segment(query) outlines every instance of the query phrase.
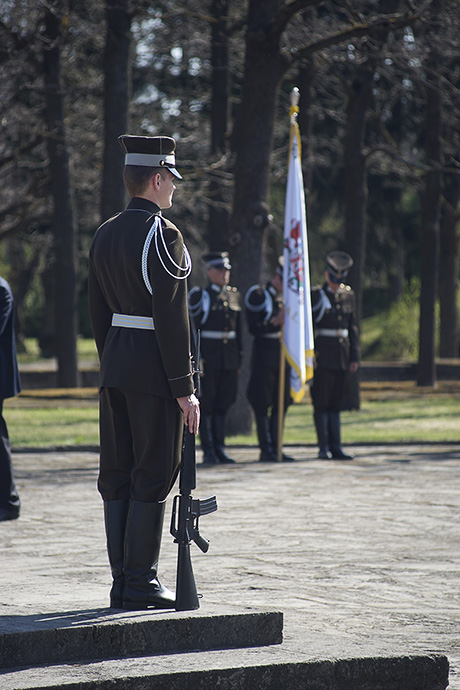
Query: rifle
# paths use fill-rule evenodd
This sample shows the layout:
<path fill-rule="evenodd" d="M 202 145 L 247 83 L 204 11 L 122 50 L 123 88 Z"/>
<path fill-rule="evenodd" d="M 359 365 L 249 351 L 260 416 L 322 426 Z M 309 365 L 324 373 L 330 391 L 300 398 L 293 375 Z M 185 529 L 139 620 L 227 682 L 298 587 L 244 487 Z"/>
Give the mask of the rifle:
<path fill-rule="evenodd" d="M 190 547 L 192 540 L 205 554 L 209 548 L 209 541 L 203 538 L 199 532 L 199 517 L 217 511 L 217 504 L 216 497 L 212 496 L 205 499 L 194 499 L 191 494 L 192 490 L 196 488 L 196 464 L 195 435 L 184 426 L 184 437 L 179 486 L 179 495 L 174 496 L 170 531 L 174 539 L 174 543 L 178 543 L 178 551 L 175 610 L 180 611 L 199 609 L 199 603 L 191 560 Z M 197 353 L 199 353 L 199 331 L 198 333 Z M 199 380 L 195 387 L 199 390 Z M 199 376 L 199 370 L 193 372 Z"/>
<path fill-rule="evenodd" d="M 196 488 L 195 441 L 195 436 L 185 427 L 184 432 L 184 444 L 179 486 L 180 494 L 174 497 L 171 521 L 171 533 L 174 537 L 174 543 L 178 543 L 178 551 L 175 610 L 180 611 L 199 609 L 199 604 L 191 560 L 190 547 L 192 540 L 205 554 L 209 548 L 209 541 L 201 536 L 199 530 L 199 517 L 217 511 L 216 497 L 212 496 L 205 499 L 194 499 L 191 495 L 192 489 Z"/>

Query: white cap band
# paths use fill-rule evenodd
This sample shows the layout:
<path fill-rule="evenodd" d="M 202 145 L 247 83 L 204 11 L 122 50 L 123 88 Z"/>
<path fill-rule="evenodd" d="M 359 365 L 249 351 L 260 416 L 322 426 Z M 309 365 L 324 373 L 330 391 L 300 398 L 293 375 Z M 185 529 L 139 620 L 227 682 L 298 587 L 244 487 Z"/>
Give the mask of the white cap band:
<path fill-rule="evenodd" d="M 173 154 L 168 155 L 135 153 L 126 153 L 125 158 L 125 165 L 134 165 L 150 167 L 166 167 L 170 166 L 175 167 L 175 155 Z"/>

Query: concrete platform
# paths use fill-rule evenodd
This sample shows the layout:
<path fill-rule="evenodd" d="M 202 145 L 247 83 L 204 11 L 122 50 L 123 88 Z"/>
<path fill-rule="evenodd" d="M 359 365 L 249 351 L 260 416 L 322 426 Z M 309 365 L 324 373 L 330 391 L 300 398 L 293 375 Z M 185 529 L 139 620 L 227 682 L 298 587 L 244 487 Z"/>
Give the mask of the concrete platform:
<path fill-rule="evenodd" d="M 32 667 L 17 669 L 18 656 L 9 660 L 6 647 L 0 679 L 1 690 L 120 688 L 237 689 L 394 690 L 435 690 L 447 687 L 447 655 L 450 663 L 450 690 L 460 690 L 460 549 L 460 445 L 356 447 L 357 458 L 350 462 L 316 460 L 313 447 L 289 448 L 297 463 L 259 464 L 255 448 L 235 450 L 235 466 L 199 467 L 196 498 L 216 493 L 220 510 L 201 520 L 201 531 L 212 543 L 207 555 L 195 548 L 193 561 L 198 590 L 204 595 L 196 612 L 114 612 L 107 608 L 110 577 L 105 550 L 102 505 L 96 489 L 97 461 L 96 453 L 14 453 L 14 461 L 22 503 L 21 519 L 0 524 L 0 644 L 10 644 L 14 636 L 24 636 L 17 649 L 27 648 Z M 279 611 L 284 615 L 283 641 L 248 647 L 251 640 L 241 638 L 241 649 L 221 649 L 225 640 L 214 640 L 219 649 L 171 654 L 141 647 L 134 653 L 125 648 L 123 658 L 115 658 L 119 627 L 135 632 L 160 622 L 167 627 L 186 621 L 187 636 L 219 619 L 265 616 L 279 627 Z M 48 630 L 57 650 L 63 629 L 75 631 L 76 648 L 84 649 L 80 640 L 98 639 L 103 625 L 116 647 L 103 660 L 87 663 L 41 658 L 36 636 Z M 177 548 L 165 524 L 160 576 L 167 586 L 174 587 Z"/>
<path fill-rule="evenodd" d="M 44 616 L 33 626 L 25 624 L 18 630 L 17 621 L 9 620 L 15 632 L 0 633 L 0 668 L 102 660 L 124 657 L 136 657 L 202 651 L 247 648 L 282 643 L 283 616 L 281 612 L 236 612 L 232 614 L 198 615 L 191 616 L 185 613 L 155 611 L 134 616 L 125 612 L 117 614 L 113 611 L 94 611 L 68 618 L 61 624 L 56 622 L 55 616 Z"/>

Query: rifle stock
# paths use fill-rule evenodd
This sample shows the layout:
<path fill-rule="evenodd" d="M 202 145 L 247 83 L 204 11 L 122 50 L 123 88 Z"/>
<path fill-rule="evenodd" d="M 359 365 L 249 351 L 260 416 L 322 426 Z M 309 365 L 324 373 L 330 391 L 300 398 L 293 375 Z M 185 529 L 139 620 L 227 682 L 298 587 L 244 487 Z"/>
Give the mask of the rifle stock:
<path fill-rule="evenodd" d="M 174 538 L 174 542 L 178 544 L 178 552 L 175 607 L 177 611 L 195 610 L 199 608 L 199 598 L 197 592 L 191 559 L 190 548 L 192 541 L 204 552 L 208 552 L 209 542 L 199 534 L 199 519 L 201 515 L 206 515 L 218 509 L 215 495 L 205 499 L 194 499 L 191 494 L 192 490 L 196 488 L 196 469 L 195 436 L 185 427 L 184 432 L 184 442 L 179 487 L 179 495 L 174 496 L 170 532 Z"/>

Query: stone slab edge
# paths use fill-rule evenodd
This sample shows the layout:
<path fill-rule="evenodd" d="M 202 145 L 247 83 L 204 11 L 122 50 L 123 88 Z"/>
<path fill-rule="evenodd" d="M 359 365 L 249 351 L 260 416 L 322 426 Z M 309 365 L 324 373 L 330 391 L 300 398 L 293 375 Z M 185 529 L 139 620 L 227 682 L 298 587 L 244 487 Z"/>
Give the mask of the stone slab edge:
<path fill-rule="evenodd" d="M 182 617 L 131 622 L 122 621 L 118 622 L 34 630 L 0 634 L 0 668 L 6 668 L 68 662 L 109 659 L 132 656 L 147 656 L 182 652 L 255 647 L 282 643 L 283 613 L 275 611 L 223 615 Z"/>
<path fill-rule="evenodd" d="M 415 656 L 375 657 L 349 659 L 278 663 L 240 666 L 166 673 L 151 672 L 138 675 L 122 675 L 122 660 L 120 660 L 120 672 L 114 677 L 66 682 L 62 677 L 38 685 L 34 683 L 20 686 L 25 690 L 110 690 L 173 690 L 208 690 L 213 687 L 222 690 L 253 690 L 258 687 L 267 690 L 340 690 L 445 690 L 449 683 L 448 679 L 449 667 L 447 657 L 440 655 Z"/>

